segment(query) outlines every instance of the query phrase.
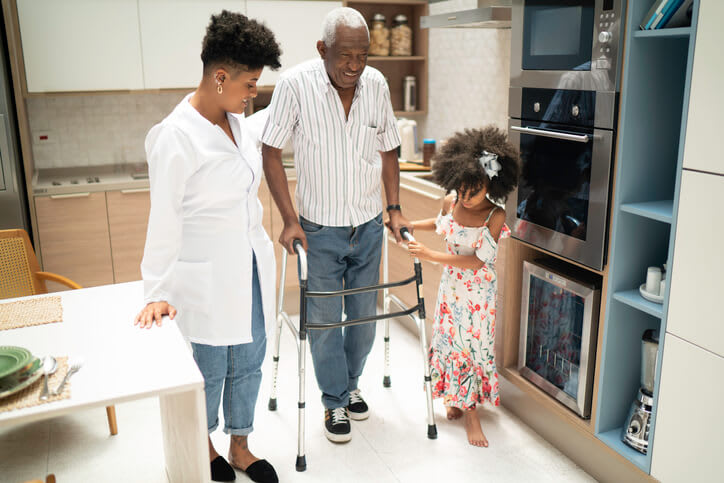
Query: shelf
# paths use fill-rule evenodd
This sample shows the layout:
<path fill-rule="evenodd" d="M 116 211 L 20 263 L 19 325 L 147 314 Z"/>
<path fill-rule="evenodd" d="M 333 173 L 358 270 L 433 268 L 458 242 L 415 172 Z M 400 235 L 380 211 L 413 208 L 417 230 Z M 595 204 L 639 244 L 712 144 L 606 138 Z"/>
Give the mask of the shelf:
<path fill-rule="evenodd" d="M 673 200 L 666 200 L 662 201 L 643 202 L 635 203 L 629 203 L 621 205 L 620 209 L 625 212 L 637 215 L 662 222 L 671 224 L 673 219 Z"/>
<path fill-rule="evenodd" d="M 643 471 L 648 474 L 650 470 L 650 463 L 648 455 L 643 454 L 624 444 L 621 438 L 623 427 L 620 427 L 616 429 L 597 434 L 597 437 L 612 449 L 630 461 Z"/>
<path fill-rule="evenodd" d="M 663 318 L 663 305 L 651 302 L 644 299 L 637 290 L 627 290 L 629 291 L 618 292 L 614 293 L 613 298 L 620 302 L 635 308 L 655 317 L 659 318 Z"/>
<path fill-rule="evenodd" d="M 427 112 L 425 111 L 420 110 L 416 111 L 394 111 L 394 115 L 397 117 L 414 116 L 418 116 L 423 115 Z"/>
<path fill-rule="evenodd" d="M 426 57 L 422 56 L 368 56 L 367 61 L 369 62 L 392 61 L 424 61 Z"/>
<path fill-rule="evenodd" d="M 633 34 L 635 38 L 686 38 L 690 37 L 691 33 L 691 27 L 681 27 L 679 28 L 675 28 L 655 30 L 641 30 L 637 31 Z"/>

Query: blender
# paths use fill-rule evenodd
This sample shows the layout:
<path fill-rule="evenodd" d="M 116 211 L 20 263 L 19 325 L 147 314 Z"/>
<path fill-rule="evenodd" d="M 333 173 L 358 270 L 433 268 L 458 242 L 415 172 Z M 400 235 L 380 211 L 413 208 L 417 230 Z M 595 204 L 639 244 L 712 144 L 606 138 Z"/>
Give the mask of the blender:
<path fill-rule="evenodd" d="M 638 391 L 637 397 L 633 402 L 624 426 L 622 437 L 623 443 L 646 455 L 648 449 L 650 424 L 653 401 L 654 382 L 656 370 L 659 336 L 658 330 L 649 329 L 644 332 L 642 339 L 641 368 L 641 386 Z"/>

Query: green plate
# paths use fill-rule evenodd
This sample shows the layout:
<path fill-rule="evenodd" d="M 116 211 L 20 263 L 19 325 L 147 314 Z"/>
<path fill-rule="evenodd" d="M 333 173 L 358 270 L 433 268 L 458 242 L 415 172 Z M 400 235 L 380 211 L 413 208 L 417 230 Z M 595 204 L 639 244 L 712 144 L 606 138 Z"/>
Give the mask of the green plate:
<path fill-rule="evenodd" d="M 37 371 L 42 373 L 42 361 L 37 358 L 33 358 L 31 362 L 19 371 L 0 379 L 0 393 L 3 393 L 23 383 Z"/>
<path fill-rule="evenodd" d="M 1 379 L 21 369 L 29 363 L 31 362 L 32 354 L 28 350 L 21 347 L 13 346 L 2 346 L 0 349 L 0 379 Z"/>
<path fill-rule="evenodd" d="M 36 358 L 30 370 L 26 371 L 22 376 L 18 378 L 17 382 L 18 383 L 11 387 L 3 387 L 0 383 L 0 399 L 16 393 L 35 383 L 43 375 L 43 371 L 40 368 L 40 360 Z"/>

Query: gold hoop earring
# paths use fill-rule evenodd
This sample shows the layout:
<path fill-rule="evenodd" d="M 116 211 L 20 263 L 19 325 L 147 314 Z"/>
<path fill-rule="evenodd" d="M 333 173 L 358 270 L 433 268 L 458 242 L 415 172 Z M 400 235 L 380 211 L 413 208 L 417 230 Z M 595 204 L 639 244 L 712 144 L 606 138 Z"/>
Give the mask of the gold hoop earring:
<path fill-rule="evenodd" d="M 217 83 L 217 90 L 218 94 L 222 94 L 223 90 L 222 84 L 221 83 Z"/>

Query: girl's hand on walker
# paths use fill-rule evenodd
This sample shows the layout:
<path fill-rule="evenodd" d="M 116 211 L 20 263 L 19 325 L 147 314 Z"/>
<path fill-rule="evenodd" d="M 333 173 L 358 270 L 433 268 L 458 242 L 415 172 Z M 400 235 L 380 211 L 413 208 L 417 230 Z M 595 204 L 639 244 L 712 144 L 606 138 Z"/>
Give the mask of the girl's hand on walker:
<path fill-rule="evenodd" d="M 422 259 L 431 260 L 431 251 L 426 246 L 421 243 L 417 241 L 408 242 L 408 249 L 411 255 L 418 258 Z"/>

